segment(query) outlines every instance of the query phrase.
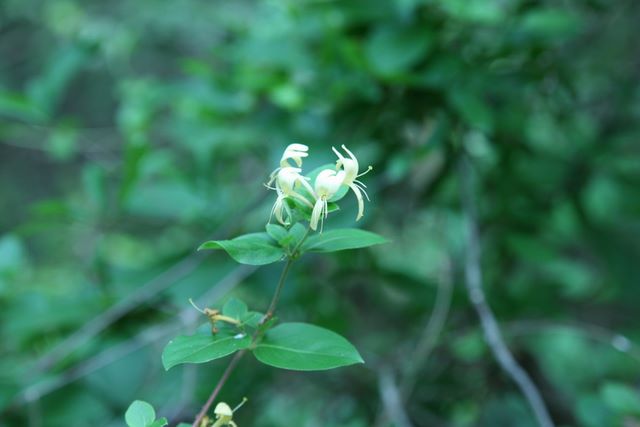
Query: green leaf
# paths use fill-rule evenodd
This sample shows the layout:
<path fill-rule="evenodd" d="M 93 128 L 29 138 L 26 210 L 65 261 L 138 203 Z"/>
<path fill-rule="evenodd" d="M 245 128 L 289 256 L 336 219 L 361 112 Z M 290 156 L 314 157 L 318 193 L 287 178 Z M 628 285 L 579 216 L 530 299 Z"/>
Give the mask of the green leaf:
<path fill-rule="evenodd" d="M 185 423 L 181 423 L 176 426 L 177 427 L 190 427 L 193 425 Z"/>
<path fill-rule="evenodd" d="M 252 311 L 245 313 L 241 319 L 242 325 L 246 325 L 253 328 L 258 328 L 260 324 L 260 322 L 264 315 L 263 313 Z"/>
<path fill-rule="evenodd" d="M 13 93 L 0 89 L 0 116 L 3 116 L 13 118 L 29 123 L 41 123 L 47 121 L 47 114 L 33 102 L 23 95 L 19 93 Z"/>
<path fill-rule="evenodd" d="M 165 348 L 162 355 L 162 362 L 166 371 L 174 366 L 186 363 L 203 363 L 224 357 L 235 352 L 235 351 L 248 348 L 251 343 L 251 338 L 245 334 L 227 334 L 219 333 L 215 335 L 203 334 L 197 334 L 189 336 L 179 336 L 169 342 Z"/>
<path fill-rule="evenodd" d="M 449 0 L 440 2 L 440 6 L 453 18 L 458 20 L 467 21 L 480 24 L 498 24 L 504 22 L 505 16 L 505 8 L 503 3 L 495 0 L 490 1 L 486 0 Z"/>
<path fill-rule="evenodd" d="M 325 252 L 331 252 L 350 249 L 362 248 L 379 244 L 387 243 L 389 241 L 378 234 L 358 229 L 348 228 L 346 229 L 337 229 L 323 232 L 309 237 L 302 246 L 302 251 Z"/>
<path fill-rule="evenodd" d="M 285 238 L 287 238 L 288 234 L 287 229 L 280 225 L 274 224 L 266 224 L 266 231 L 270 237 L 271 237 L 276 241 L 281 244 Z"/>
<path fill-rule="evenodd" d="M 251 233 L 229 240 L 209 241 L 202 244 L 197 250 L 208 249 L 223 249 L 236 261 L 243 264 L 256 265 L 264 265 L 279 261 L 285 256 L 282 248 L 274 245 L 272 240 L 267 233 Z"/>
<path fill-rule="evenodd" d="M 147 426 L 150 427 L 163 427 L 168 425 L 168 423 L 167 419 L 163 417 L 155 421 L 149 425 Z"/>
<path fill-rule="evenodd" d="M 155 419 L 156 415 L 153 406 L 146 402 L 140 400 L 136 400 L 130 405 L 125 414 L 125 421 L 129 427 L 147 427 L 151 426 Z"/>
<path fill-rule="evenodd" d="M 263 339 L 257 346 L 254 352 L 256 358 L 263 363 L 272 366 L 285 369 L 305 371 L 325 370 L 364 362 L 354 346 L 341 336 L 329 330 L 314 325 L 302 323 L 286 323 L 277 326 L 267 331 Z"/>
<path fill-rule="evenodd" d="M 433 44 L 434 37 L 424 26 L 416 27 L 401 27 L 395 26 L 381 26 L 376 30 L 365 45 L 365 50 L 368 60 L 375 72 L 383 76 L 389 76 L 408 71 L 414 65 L 421 61 L 426 55 Z"/>
<path fill-rule="evenodd" d="M 530 11 L 523 16 L 519 25 L 519 30 L 529 34 L 547 38 L 562 38 L 574 35 L 579 31 L 582 25 L 581 22 L 577 16 L 564 10 L 547 8 L 538 8 Z"/>
<path fill-rule="evenodd" d="M 640 393 L 639 393 L 631 387 L 625 384 L 612 382 L 607 382 L 601 390 L 601 395 L 604 402 L 612 409 L 619 414 L 640 415 Z"/>
<path fill-rule="evenodd" d="M 494 119 L 492 110 L 475 88 L 467 87 L 463 89 L 451 90 L 450 97 L 450 102 L 455 110 L 456 109 L 465 121 L 470 125 L 486 132 L 490 132 L 494 127 Z"/>
<path fill-rule="evenodd" d="M 271 237 L 277 240 L 279 244 L 289 252 L 298 246 L 299 242 L 307 235 L 307 228 L 302 223 L 297 222 L 288 230 L 278 225 L 270 224 L 267 225 L 267 231 Z M 306 216 L 306 219 L 309 220 L 311 212 L 311 209 L 306 209 L 309 208 L 291 201 L 291 206 L 293 206 Z M 339 209 L 335 203 L 328 203 L 329 212 Z"/>
<path fill-rule="evenodd" d="M 293 249 L 300 243 L 305 236 L 307 232 L 307 228 L 300 223 L 297 223 L 292 226 L 288 232 L 288 236 L 290 240 L 289 244 Z"/>
<path fill-rule="evenodd" d="M 247 305 L 242 301 L 238 299 L 234 298 L 230 298 L 224 305 L 222 309 L 222 313 L 227 316 L 240 320 L 245 316 L 248 311 Z"/>

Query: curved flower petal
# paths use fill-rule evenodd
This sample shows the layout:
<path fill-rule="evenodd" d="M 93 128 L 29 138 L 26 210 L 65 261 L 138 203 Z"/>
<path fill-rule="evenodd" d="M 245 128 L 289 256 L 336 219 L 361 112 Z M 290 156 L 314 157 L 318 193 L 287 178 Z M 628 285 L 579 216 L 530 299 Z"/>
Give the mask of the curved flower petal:
<path fill-rule="evenodd" d="M 285 211 L 284 196 L 279 196 L 276 201 L 273 208 L 274 214 L 276 218 L 279 223 L 285 225 L 287 222 L 284 217 L 283 214 Z"/>
<path fill-rule="evenodd" d="M 313 231 L 317 230 L 318 223 L 322 215 L 324 208 L 325 204 L 323 200 L 319 197 L 315 203 L 312 213 L 310 221 L 310 227 Z"/>
<path fill-rule="evenodd" d="M 353 183 L 348 187 L 352 189 L 357 199 L 358 203 L 358 213 L 356 218 L 356 222 L 357 221 L 363 217 L 364 211 L 364 203 L 363 199 L 362 194 L 359 187 L 355 184 Z"/>
<path fill-rule="evenodd" d="M 359 165 L 358 161 L 354 154 L 343 144 L 341 147 L 349 156 L 349 159 L 344 156 L 337 150 L 333 146 L 332 149 L 338 157 L 336 165 L 339 169 L 341 167 L 345 174 L 344 184 L 349 185 L 356 179 L 358 175 Z"/>
<path fill-rule="evenodd" d="M 289 145 L 285 150 L 281 159 L 280 163 L 281 167 L 291 167 L 292 165 L 288 160 L 292 160 L 297 167 L 301 167 L 303 158 L 308 156 L 308 146 L 301 144 L 294 143 Z"/>

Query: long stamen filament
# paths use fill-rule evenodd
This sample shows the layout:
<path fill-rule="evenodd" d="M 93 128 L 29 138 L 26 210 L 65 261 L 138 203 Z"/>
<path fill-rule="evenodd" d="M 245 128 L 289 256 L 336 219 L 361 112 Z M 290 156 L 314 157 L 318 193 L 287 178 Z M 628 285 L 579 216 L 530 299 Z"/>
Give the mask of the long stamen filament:
<path fill-rule="evenodd" d="M 357 175 L 357 177 L 358 177 L 362 176 L 366 174 L 372 170 L 373 170 L 373 166 L 369 165 L 367 169 L 363 172 Z"/>
<path fill-rule="evenodd" d="M 238 404 L 235 408 L 232 409 L 232 412 L 234 412 L 236 411 L 245 404 L 248 400 L 248 398 L 244 396 L 242 402 Z"/>
<path fill-rule="evenodd" d="M 370 199 L 368 195 L 366 190 L 361 185 L 357 184 L 354 181 L 354 185 L 356 185 L 363 194 L 364 192 L 364 194 L 368 201 L 370 201 Z"/>
<path fill-rule="evenodd" d="M 189 302 L 195 309 L 203 314 L 207 314 L 200 308 L 199 308 L 191 298 L 189 298 Z"/>

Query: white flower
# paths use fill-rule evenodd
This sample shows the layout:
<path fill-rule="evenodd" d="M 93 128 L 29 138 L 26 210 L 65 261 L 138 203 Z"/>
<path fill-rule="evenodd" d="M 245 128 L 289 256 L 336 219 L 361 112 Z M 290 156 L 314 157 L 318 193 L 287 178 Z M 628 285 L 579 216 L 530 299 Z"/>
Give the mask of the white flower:
<path fill-rule="evenodd" d="M 289 208 L 284 200 L 288 197 L 295 198 L 307 206 L 312 207 L 312 203 L 295 189 L 297 184 L 304 186 L 311 195 L 315 197 L 313 190 L 307 180 L 309 179 L 301 175 L 301 169 L 294 167 L 288 166 L 279 168 L 273 173 L 271 179 L 267 185 L 268 188 L 276 190 L 277 198 L 271 211 L 271 216 L 275 215 L 277 220 L 282 224 L 288 224 L 288 220 L 284 214 L 290 215 Z M 275 188 L 270 186 L 275 180 Z"/>
<path fill-rule="evenodd" d="M 343 183 L 345 176 L 345 171 L 337 171 L 329 169 L 324 169 L 317 176 L 314 184 L 316 201 L 312 213 L 310 223 L 310 228 L 315 231 L 320 220 L 328 216 L 328 201 L 340 188 Z"/>
<path fill-rule="evenodd" d="M 297 166 L 299 169 L 302 165 L 302 158 L 307 157 L 309 148 L 306 145 L 294 143 L 287 146 L 284 152 L 280 162 L 280 166 L 284 168 L 284 167 Z M 290 160 L 293 160 L 294 164 L 290 164 Z"/>
<path fill-rule="evenodd" d="M 353 190 L 358 202 L 358 213 L 356 219 L 356 221 L 363 217 L 364 211 L 364 204 L 362 194 L 363 192 L 368 201 L 369 199 L 368 195 L 365 191 L 366 185 L 357 179 L 359 177 L 364 175 L 369 172 L 372 168 L 370 165 L 365 172 L 358 174 L 359 168 L 359 164 L 357 159 L 353 153 L 344 145 L 341 145 L 342 149 L 349 155 L 349 158 L 345 157 L 334 147 L 331 148 L 338 157 L 336 164 L 336 166 L 339 170 L 341 167 L 344 174 L 344 179 L 343 184 Z"/>

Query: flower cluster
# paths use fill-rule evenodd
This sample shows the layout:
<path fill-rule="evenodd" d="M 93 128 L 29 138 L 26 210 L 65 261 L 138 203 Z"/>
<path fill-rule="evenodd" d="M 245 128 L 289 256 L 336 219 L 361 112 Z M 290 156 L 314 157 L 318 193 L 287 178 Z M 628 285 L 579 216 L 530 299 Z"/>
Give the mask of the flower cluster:
<path fill-rule="evenodd" d="M 308 157 L 308 146 L 301 144 L 291 144 L 286 148 L 280 161 L 280 165 L 271 175 L 267 187 L 276 191 L 277 197 L 271 212 L 271 217 L 275 216 L 278 222 L 284 225 L 290 224 L 292 216 L 291 206 L 287 203 L 287 199 L 296 202 L 311 209 L 310 228 L 316 231 L 319 222 L 322 230 L 323 220 L 328 216 L 329 210 L 328 203 L 336 197 L 343 186 L 347 187 L 352 190 L 358 200 L 358 213 L 355 220 L 362 218 L 364 211 L 364 204 L 363 195 L 370 200 L 365 190 L 366 186 L 357 178 L 372 170 L 370 165 L 365 172 L 359 174 L 359 164 L 357 158 L 345 145 L 340 146 L 346 155 L 336 149 L 332 148 L 338 158 L 335 167 L 328 167 L 318 171 L 312 186 L 310 178 L 302 174 L 302 168 L 303 158 Z"/>

